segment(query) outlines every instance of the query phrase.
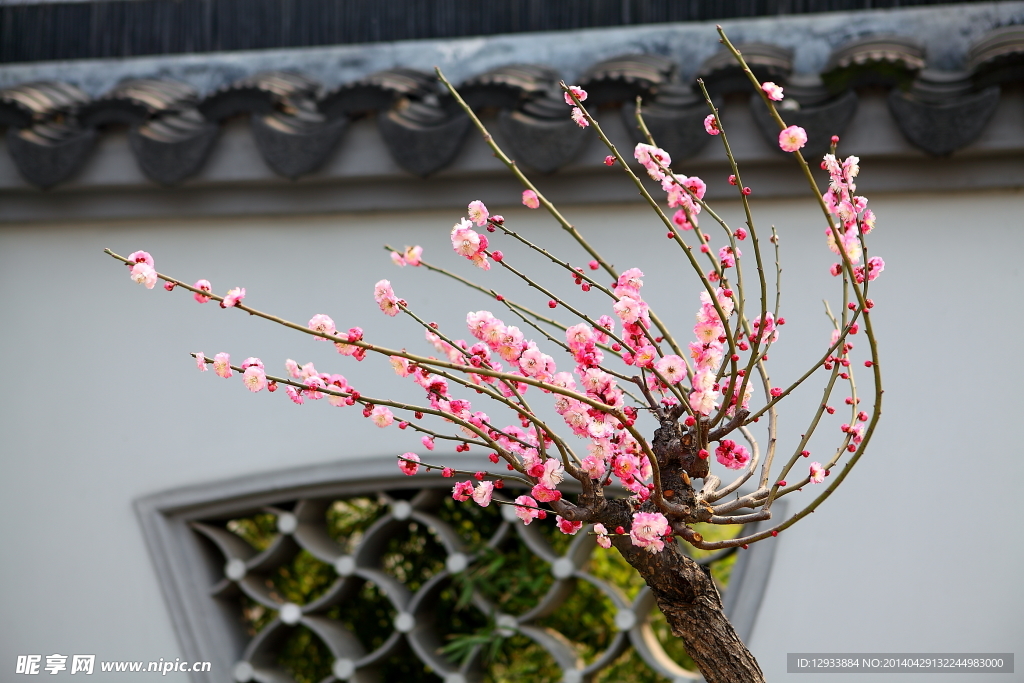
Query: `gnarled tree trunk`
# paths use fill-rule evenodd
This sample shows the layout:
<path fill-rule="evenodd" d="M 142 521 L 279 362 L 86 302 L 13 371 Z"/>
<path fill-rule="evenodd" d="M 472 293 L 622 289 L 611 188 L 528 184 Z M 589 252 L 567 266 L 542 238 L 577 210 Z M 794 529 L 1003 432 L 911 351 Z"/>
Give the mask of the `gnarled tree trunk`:
<path fill-rule="evenodd" d="M 764 676 L 756 660 L 745 646 L 724 614 L 722 600 L 709 571 L 694 561 L 673 544 L 667 544 L 664 550 L 658 553 L 651 553 L 632 544 L 628 536 L 613 537 L 613 544 L 631 566 L 639 572 L 651 590 L 674 635 L 682 639 L 688 653 L 698 666 L 708 683 L 763 683 Z"/>

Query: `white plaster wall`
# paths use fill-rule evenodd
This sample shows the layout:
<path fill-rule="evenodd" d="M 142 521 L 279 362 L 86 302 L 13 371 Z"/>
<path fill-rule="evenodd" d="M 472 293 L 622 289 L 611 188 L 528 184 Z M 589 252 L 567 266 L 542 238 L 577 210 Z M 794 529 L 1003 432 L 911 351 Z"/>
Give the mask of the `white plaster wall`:
<path fill-rule="evenodd" d="M 378 430 L 354 412 L 322 404 L 292 405 L 282 393 L 250 395 L 239 382 L 197 372 L 188 351 L 229 352 L 236 361 L 255 354 L 279 372 L 286 357 L 344 373 L 362 392 L 396 396 L 404 388 L 381 361 L 358 364 L 323 344 L 233 311 L 196 305 L 185 292 L 148 291 L 130 282 L 125 267 L 102 254 L 105 246 L 125 255 L 137 248 L 153 252 L 160 270 L 190 281 L 206 276 L 220 293 L 237 284 L 248 288 L 247 303 L 302 323 L 318 311 L 331 314 L 340 326 L 361 325 L 378 342 L 424 350 L 421 333 L 407 320 L 385 318 L 372 302 L 372 283 L 386 276 L 423 316 L 456 329 L 467 310 L 499 307 L 420 270 L 394 268 L 380 244 L 424 244 L 427 257 L 509 292 L 514 287 L 505 273 L 473 271 L 446 246 L 449 228 L 461 213 L 453 211 L 259 219 L 8 226 L 0 227 L 0 357 L 7 359 L 0 411 L 0 542 L 5 560 L 0 568 L 0 667 L 13 667 L 16 654 L 96 654 L 99 660 L 170 660 L 181 655 L 131 504 L 134 498 L 167 488 L 304 464 L 414 449 L 417 438 L 395 429 Z M 1015 488 L 1024 472 L 1014 421 L 1023 372 L 1012 365 L 1014 344 L 1024 333 L 1020 256 L 1024 255 L 1024 193 L 1012 192 L 872 197 L 880 221 L 871 246 L 888 264 L 873 293 L 887 391 L 885 415 L 869 454 L 822 510 L 780 536 L 778 558 L 751 645 L 770 681 L 785 680 L 786 652 L 1013 651 L 1024 639 L 1024 598 L 1017 579 L 1024 554 L 1014 519 Z M 779 385 L 818 353 L 829 336 L 819 299 L 837 297 L 819 215 L 811 201 L 774 200 L 755 203 L 761 229 L 774 222 L 783 234 L 785 328 L 771 361 Z M 622 268 L 638 264 L 648 273 L 645 295 L 686 341 L 697 301 L 693 280 L 676 274 L 678 256 L 652 219 L 636 204 L 566 208 L 566 212 Z M 509 207 L 510 223 L 584 262 L 544 214 Z M 796 396 L 782 420 L 784 454 L 818 399 L 809 391 Z M 546 282 L 567 283 L 567 278 L 544 268 Z M 725 204 L 722 214 L 738 222 L 738 206 Z M 515 260 L 518 250 L 499 238 L 497 245 Z M 839 414 L 824 429 L 838 437 Z M 583 301 L 604 312 L 594 292 Z M 546 300 L 526 294 L 540 309 Z"/>

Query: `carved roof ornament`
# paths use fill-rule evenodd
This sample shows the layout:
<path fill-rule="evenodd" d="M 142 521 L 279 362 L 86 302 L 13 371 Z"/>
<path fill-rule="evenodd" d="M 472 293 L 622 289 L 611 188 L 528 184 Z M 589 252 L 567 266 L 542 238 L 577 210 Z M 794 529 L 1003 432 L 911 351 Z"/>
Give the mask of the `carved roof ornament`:
<path fill-rule="evenodd" d="M 79 107 L 90 100 L 85 93 L 71 84 L 50 81 L 23 84 L 0 93 L 0 122 L 8 125 L 6 140 L 9 152 L 22 176 L 29 182 L 44 190 L 52 187 L 74 174 L 84 163 L 95 142 L 96 130 L 80 126 L 75 115 Z"/>
<path fill-rule="evenodd" d="M 736 45 L 756 78 L 761 82 L 770 81 L 782 85 L 786 84 L 793 69 L 793 50 L 766 43 L 743 43 Z M 748 79 L 729 52 L 723 48 L 704 61 L 698 69 L 697 77 L 703 79 L 705 86 L 712 98 L 735 92 L 749 94 L 750 84 Z"/>
<path fill-rule="evenodd" d="M 972 73 L 976 86 L 980 88 L 995 84 L 1024 81 L 1024 25 L 1014 25 L 995 29 L 984 36 L 970 48 L 967 57 L 966 69 Z"/>
<path fill-rule="evenodd" d="M 589 67 L 579 79 L 579 85 L 588 92 L 588 104 L 593 107 L 612 102 L 631 102 L 638 96 L 646 97 L 655 93 L 660 86 L 678 80 L 678 67 L 673 61 L 660 55 L 648 54 L 631 54 L 616 57 L 602 61 Z"/>
<path fill-rule="evenodd" d="M 912 144 L 933 156 L 945 156 L 977 139 L 995 112 L 1000 98 L 1000 87 L 993 85 L 976 92 L 969 73 L 965 71 L 946 71 L 924 70 L 916 78 L 907 92 L 895 88 L 889 93 L 888 103 L 894 118 L 905 136 Z"/>
<path fill-rule="evenodd" d="M 923 45 L 913 38 L 891 35 L 883 36 L 879 35 L 862 38 L 847 43 L 832 53 L 821 76 L 824 83 L 831 93 L 838 94 L 850 88 L 874 86 L 907 88 L 917 73 L 925 67 L 925 50 Z"/>
<path fill-rule="evenodd" d="M 400 167 L 421 178 L 447 167 L 458 155 L 471 123 L 440 90 L 433 74 L 402 67 L 376 72 L 325 92 L 318 82 L 301 73 L 277 71 L 251 74 L 201 96 L 192 85 L 163 79 L 127 79 L 94 99 L 72 84 L 54 81 L 24 83 L 0 92 L 0 126 L 7 127 L 8 151 L 22 176 L 35 187 L 48 188 L 67 180 L 86 162 L 98 134 L 112 126 L 125 125 L 137 164 L 147 177 L 163 186 L 178 183 L 201 170 L 226 119 L 246 114 L 259 152 L 274 173 L 293 179 L 318 170 L 336 150 L 351 120 L 373 114 L 388 152 Z M 889 109 L 907 140 L 929 154 L 944 156 L 977 140 L 999 102 L 999 86 L 1024 81 L 1024 26 L 1012 25 L 989 31 L 966 51 L 962 73 L 925 70 L 925 48 L 913 38 L 888 35 L 867 36 L 842 45 L 832 53 L 822 73 L 793 73 L 792 50 L 763 42 L 739 45 L 757 78 L 785 86 L 785 98 L 779 105 L 786 119 L 808 131 L 808 152 L 823 154 L 833 133 L 841 135 L 856 113 L 859 87 L 889 88 Z M 576 159 L 594 135 L 574 125 L 556 85 L 560 74 L 550 65 L 512 63 L 469 77 L 459 87 L 464 99 L 476 110 L 497 110 L 500 129 L 517 161 L 551 174 Z M 577 82 L 589 92 L 588 106 L 617 105 L 632 139 L 642 141 L 635 120 L 635 97 L 642 97 L 647 126 L 673 158 L 684 159 L 697 154 L 710 138 L 702 131 L 706 106 L 696 90 L 680 80 L 680 66 L 662 55 L 632 54 L 605 59 L 585 69 Z M 724 50 L 703 61 L 697 72 L 715 99 L 750 85 Z M 773 150 L 777 132 L 761 106 L 753 106 L 755 120 Z"/>
<path fill-rule="evenodd" d="M 494 69 L 468 79 L 460 85 L 459 91 L 466 102 L 475 110 L 487 108 L 514 109 L 522 103 L 544 97 L 556 97 L 558 93 L 558 72 L 548 66 L 532 64 L 514 64 Z"/>

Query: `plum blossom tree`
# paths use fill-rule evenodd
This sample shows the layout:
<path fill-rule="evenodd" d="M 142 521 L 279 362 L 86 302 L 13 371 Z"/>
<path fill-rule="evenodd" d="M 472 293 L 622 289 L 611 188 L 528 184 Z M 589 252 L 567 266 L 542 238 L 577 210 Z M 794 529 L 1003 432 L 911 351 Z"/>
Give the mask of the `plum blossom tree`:
<path fill-rule="evenodd" d="M 419 386 L 421 402 L 406 402 L 362 393 L 341 376 L 287 360 L 285 376 L 270 375 L 257 357 L 233 366 L 228 353 L 193 354 L 201 371 L 211 364 L 220 378 L 239 373 L 250 392 L 283 390 L 297 404 L 325 398 L 334 406 L 358 406 L 378 428 L 396 427 L 418 433 L 424 450 L 431 451 L 438 440 L 455 442 L 455 450 L 485 449 L 497 471 L 463 472 L 406 451 L 397 464 L 405 475 L 417 476 L 421 469 L 455 479 L 452 498 L 481 505 L 510 504 L 525 525 L 553 514 L 559 531 L 577 535 L 586 524 L 604 549 L 614 546 L 647 582 L 670 626 L 709 682 L 763 681 L 760 668 L 725 617 L 719 592 L 710 577 L 682 549 L 682 543 L 709 551 L 741 546 L 773 538 L 815 510 L 842 482 L 865 451 L 881 413 L 882 389 L 868 287 L 885 266 L 879 257 L 868 257 L 866 238 L 876 222 L 865 198 L 855 194 L 860 160 L 835 157 L 836 139 L 821 163 L 830 180 L 823 194 L 801 153 L 807 134 L 797 126 L 787 126 L 773 104 L 784 97 L 775 83 L 759 83 L 720 28 L 721 40 L 737 59 L 779 126 L 779 147 L 793 155 L 823 213 L 827 246 L 839 257 L 830 272 L 838 280 L 843 306 L 837 317 L 825 306 L 834 330 L 804 373 L 783 385 L 771 382 L 767 355 L 781 334 L 778 276 L 771 292 L 764 242 L 770 243 L 778 273 L 779 243 L 775 227 L 766 241 L 754 222 L 748 196 L 715 105 L 703 90 L 710 112 L 704 127 L 722 141 L 745 217 L 744 226 L 733 228 L 705 202 L 705 182 L 673 172 L 670 156 L 650 139 L 636 146 L 633 157 L 664 192 L 668 214 L 585 107 L 586 91 L 563 84 L 569 116 L 582 127 L 591 126 L 609 149 L 608 166 L 618 165 L 661 220 L 668 238 L 702 283 L 694 299 L 696 319 L 689 342 L 678 341 L 643 296 L 644 274 L 638 267 L 618 272 L 510 160 L 439 70 L 438 76 L 469 115 L 495 153 L 524 185 L 521 202 L 532 209 L 543 207 L 586 253 L 586 266 L 576 266 L 530 241 L 477 199 L 450 232 L 452 249 L 484 272 L 499 266 L 521 279 L 570 319 L 564 323 L 424 259 L 421 246 L 388 250 L 396 265 L 420 267 L 455 279 L 500 304 L 514 322 L 482 309 L 467 314 L 468 340 L 423 319 L 384 279 L 375 284 L 374 297 L 384 315 L 406 316 L 423 328 L 436 356 L 386 348 L 366 339 L 358 326 L 341 332 L 328 314 L 315 314 L 306 325 L 282 319 L 247 305 L 243 287 L 217 297 L 206 279 L 192 285 L 156 271 L 153 256 L 141 251 L 115 257 L 130 266 L 132 280 L 151 288 L 161 279 L 166 289 L 188 289 L 199 304 L 212 300 L 334 344 L 340 354 L 362 360 L 370 353 L 387 357 L 395 373 Z M 598 296 L 593 308 L 585 310 L 542 284 L 490 243 L 496 237 L 512 240 L 573 279 L 574 286 Z M 779 403 L 814 377 L 823 381 L 822 399 L 800 435 L 788 440 L 778 430 Z M 808 443 L 845 384 L 848 418 L 823 462 L 809 462 Z M 871 379 L 870 409 L 863 408 L 855 380 L 852 336 L 863 330 L 868 349 L 862 363 Z M 772 527 L 724 540 L 704 540 L 696 524 L 736 525 L 771 520 Z M 822 487 L 812 501 L 786 519 L 773 518 L 773 502 L 811 485 Z M 703 215 L 725 242 L 717 250 L 699 225 Z M 765 417 L 767 437 L 762 447 L 751 428 Z M 752 284 L 743 267 L 752 256 L 757 266 Z M 712 455 L 721 475 L 732 474 L 728 483 L 712 471 Z M 657 423 L 649 436 L 643 429 L 650 417 Z M 494 495 L 507 485 L 520 495 Z M 646 133 L 639 106 L 638 125 Z"/>

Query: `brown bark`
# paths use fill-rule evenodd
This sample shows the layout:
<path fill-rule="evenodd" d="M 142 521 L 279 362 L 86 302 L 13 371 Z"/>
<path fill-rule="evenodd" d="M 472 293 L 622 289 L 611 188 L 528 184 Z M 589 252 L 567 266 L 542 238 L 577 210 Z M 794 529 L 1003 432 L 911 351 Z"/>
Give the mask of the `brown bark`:
<path fill-rule="evenodd" d="M 757 662 L 736 633 L 724 613 L 721 597 L 708 571 L 686 555 L 675 544 L 668 544 L 662 552 L 652 553 L 633 545 L 628 536 L 613 537 L 613 544 L 622 555 L 641 575 L 653 593 L 659 608 L 665 616 L 673 634 L 682 639 L 687 652 L 696 663 L 708 683 L 764 683 L 764 676 Z"/>
<path fill-rule="evenodd" d="M 676 543 L 667 543 L 662 551 L 653 553 L 634 545 L 628 535 L 612 535 L 612 542 L 629 564 L 638 571 L 649 587 L 673 634 L 682 639 L 687 652 L 697 665 L 708 683 L 764 683 L 764 676 L 757 662 L 741 640 L 724 613 L 721 597 L 709 572 L 682 551 Z M 678 423 L 680 409 L 661 416 L 661 426 L 655 432 L 651 447 L 657 461 L 664 501 L 656 505 L 653 498 L 638 504 L 635 499 L 606 500 L 587 479 L 582 482 L 584 490 L 575 506 L 564 500 L 552 505 L 564 518 L 602 524 L 609 530 L 619 527 L 631 529 L 634 512 L 665 512 L 676 533 L 685 536 L 686 532 L 698 538 L 689 525 L 709 520 L 711 508 L 697 497 L 691 481 L 709 476 L 708 457 L 700 457 L 700 449 L 708 449 L 709 439 L 719 440 L 741 423 L 747 413 L 743 411 L 725 426 L 711 431 L 702 420 L 685 430 Z"/>

